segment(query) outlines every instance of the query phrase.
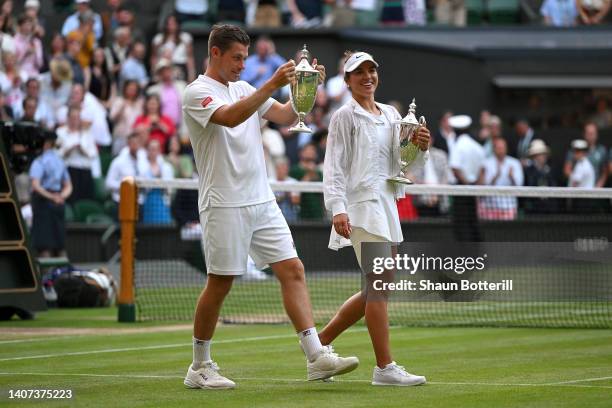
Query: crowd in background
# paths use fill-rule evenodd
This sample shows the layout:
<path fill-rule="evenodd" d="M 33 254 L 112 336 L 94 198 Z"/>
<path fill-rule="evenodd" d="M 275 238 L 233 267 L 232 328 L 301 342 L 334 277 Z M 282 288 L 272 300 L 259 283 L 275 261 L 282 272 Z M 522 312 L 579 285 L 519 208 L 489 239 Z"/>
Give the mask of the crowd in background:
<path fill-rule="evenodd" d="M 0 5 L 0 120 L 34 122 L 56 133 L 56 153 L 64 164 L 72 182 L 72 194 L 66 198 L 69 203 L 95 198 L 96 180 L 101 180 L 115 203 L 118 199 L 119 182 L 127 175 L 164 179 L 197 177 L 188 136 L 181 117 L 182 92 L 188 82 L 194 80 L 199 70 L 194 61 L 192 36 L 180 27 L 191 21 L 205 19 L 209 11 L 207 0 L 176 0 L 171 10 L 160 17 L 160 31 L 149 40 L 138 27 L 136 14 L 119 0 L 109 0 L 106 10 L 94 10 L 89 0 L 75 0 L 75 10 L 64 22 L 60 32 L 52 33 L 50 43 L 45 45 L 41 40 L 48 29 L 39 15 L 39 0 L 26 0 L 23 14 L 14 15 L 11 0 L 1 0 Z M 548 161 L 551 153 L 526 120 L 517 120 L 513 130 L 506 129 L 502 119 L 485 110 L 472 128 L 474 139 L 483 150 L 484 157 L 478 168 L 477 183 L 492 185 L 510 185 L 602 187 L 606 185 L 612 165 L 608 148 L 598 143 L 598 130 L 612 126 L 612 114 L 603 97 L 590 121 L 584 125 L 584 144 L 577 140 L 569 146 L 562 179 L 554 177 Z M 342 64 L 339 60 L 338 73 L 319 88 L 315 105 L 306 122 L 313 132 L 292 134 L 288 128 L 262 123 L 263 143 L 270 179 L 282 183 L 301 181 L 320 181 L 330 115 L 352 97 L 344 82 Z M 254 26 L 273 26 L 285 23 L 302 27 L 346 23 L 359 24 L 360 13 L 374 10 L 380 3 L 373 0 L 333 1 L 311 1 L 289 0 L 280 5 L 275 1 L 220 1 L 215 14 L 218 19 L 242 22 Z M 460 135 L 448 124 L 451 112 L 444 112 L 434 133 L 430 159 L 425 167 L 415 174 L 407 175 L 417 183 L 436 184 L 456 184 L 452 163 L 463 158 L 453 158 L 453 150 Z M 177 219 L 182 224 L 197 220 L 196 200 L 189 196 L 170 197 L 167 193 L 153 190 L 139 197 L 143 222 L 166 223 Z M 261 86 L 286 60 L 275 52 L 274 41 L 262 35 L 252 46 L 241 78 L 256 87 Z M 277 200 L 288 220 L 319 220 L 326 217 L 320 193 L 277 193 Z M 424 0 L 407 0 L 397 2 L 383 1 L 380 16 L 383 24 L 425 24 Z M 422 196 L 399 203 L 401 217 L 410 218 L 419 214 L 438 214 L 447 212 L 449 202 L 445 197 Z M 432 3 L 436 20 L 465 25 L 465 3 L 459 0 L 440 0 Z M 580 10 L 573 20 L 587 24 L 600 22 L 603 11 L 595 13 L 591 2 L 587 13 Z M 185 202 L 195 216 L 172 208 L 172 198 Z M 494 206 L 480 211 L 482 217 L 504 216 Z M 274 96 L 282 102 L 289 100 L 288 88 Z M 510 132 L 519 138 L 515 145 L 507 142 Z M 399 102 L 391 101 L 403 116 L 406 112 Z M 544 9 L 555 9 L 548 4 L 566 0 L 546 0 Z M 601 1 L 603 9 L 607 12 L 611 1 Z M 27 192 L 21 196 L 24 203 L 30 201 Z M 25 174 L 26 191 L 32 185 Z M 588 2 L 577 0 L 577 6 Z"/>

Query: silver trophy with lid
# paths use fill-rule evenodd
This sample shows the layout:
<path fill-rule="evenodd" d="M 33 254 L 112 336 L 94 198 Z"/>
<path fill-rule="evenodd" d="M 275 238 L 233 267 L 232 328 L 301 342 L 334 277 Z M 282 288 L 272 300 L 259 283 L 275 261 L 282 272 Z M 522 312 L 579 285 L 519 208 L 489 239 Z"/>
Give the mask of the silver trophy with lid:
<path fill-rule="evenodd" d="M 405 176 L 407 169 L 417 157 L 420 151 L 419 147 L 414 139 L 417 129 L 422 126 L 426 126 L 426 121 L 424 116 L 421 116 L 418 121 L 415 116 L 416 108 L 415 99 L 413 98 L 412 102 L 409 106 L 409 112 L 404 118 L 394 123 L 400 125 L 400 156 L 401 162 L 400 167 L 400 171 L 398 175 L 387 179 L 388 182 L 403 184 L 413 184 L 413 182 Z"/>
<path fill-rule="evenodd" d="M 290 88 L 291 92 L 290 98 L 292 107 L 298 116 L 298 123 L 288 130 L 293 133 L 312 133 L 312 130 L 305 125 L 304 121 L 307 114 L 311 111 L 314 106 L 319 82 L 319 71 L 313 68 L 310 62 L 310 53 L 305 44 L 299 56 L 299 62 L 295 69 L 296 73 L 296 78 L 295 82 L 291 84 Z"/>

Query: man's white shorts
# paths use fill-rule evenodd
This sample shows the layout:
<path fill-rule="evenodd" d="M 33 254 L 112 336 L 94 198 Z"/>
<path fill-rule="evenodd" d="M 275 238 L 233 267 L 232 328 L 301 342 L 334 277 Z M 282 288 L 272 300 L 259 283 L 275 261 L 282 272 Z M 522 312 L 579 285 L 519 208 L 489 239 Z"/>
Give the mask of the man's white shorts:
<path fill-rule="evenodd" d="M 247 261 L 249 253 L 256 264 L 257 268 L 261 269 L 270 264 L 297 257 L 295 246 L 287 223 L 275 200 L 264 203 L 242 207 L 210 207 L 200 213 L 200 219 L 203 231 L 202 236 L 202 243 L 208 273 L 219 275 L 243 275 L 246 271 Z"/>

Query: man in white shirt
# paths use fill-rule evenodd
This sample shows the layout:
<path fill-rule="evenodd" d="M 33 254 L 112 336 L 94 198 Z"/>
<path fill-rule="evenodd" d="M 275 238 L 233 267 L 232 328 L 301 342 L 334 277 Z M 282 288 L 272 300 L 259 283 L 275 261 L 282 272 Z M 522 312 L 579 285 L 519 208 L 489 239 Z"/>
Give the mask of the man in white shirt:
<path fill-rule="evenodd" d="M 589 146 L 586 140 L 580 139 L 575 139 L 571 145 L 574 156 L 574 160 L 568 182 L 568 187 L 594 188 L 596 176 L 594 167 L 588 159 L 588 152 Z"/>
<path fill-rule="evenodd" d="M 485 185 L 500 186 L 522 186 L 524 181 L 523 170 L 520 161 L 513 157 L 507 156 L 507 144 L 506 140 L 500 137 L 493 140 L 493 157 L 488 158 L 485 162 L 482 171 L 482 178 Z M 480 198 L 478 204 L 479 219 L 506 220 L 511 220 L 516 218 L 518 204 L 516 197 L 502 196 L 490 196 Z"/>
<path fill-rule="evenodd" d="M 147 169 L 146 157 L 146 153 L 141 146 L 140 137 L 137 133 L 133 133 L 128 136 L 127 145 L 111 162 L 105 181 L 106 188 L 111 192 L 113 201 L 118 204 L 120 196 L 120 184 L 125 177 L 131 176 L 135 177 L 139 176 L 143 176 L 143 169 Z M 139 204 L 143 204 L 145 196 L 139 195 Z"/>
<path fill-rule="evenodd" d="M 267 180 L 260 124 L 262 118 L 285 126 L 295 122 L 296 116 L 289 103 L 282 104 L 270 98 L 277 90 L 295 80 L 295 62 L 291 60 L 279 67 L 272 77 L 258 90 L 240 79 L 248 53 L 249 37 L 241 28 L 230 25 L 217 25 L 210 31 L 208 53 L 210 60 L 206 71 L 187 87 L 183 99 L 183 122 L 189 132 L 199 176 L 199 210 L 203 233 L 202 237 L 208 276 L 206 286 L 198 301 L 194 318 L 193 361 L 188 370 L 184 383 L 189 388 L 235 388 L 235 383 L 219 374 L 219 367 L 211 360 L 210 345 L 222 304 L 232 285 L 234 277 L 245 274 L 249 253 L 259 268 L 269 264 L 280 282 L 285 308 L 296 329 L 303 350 L 307 357 L 308 380 L 317 380 L 352 371 L 358 364 L 357 357 L 341 358 L 328 347 L 322 346 L 315 328 L 302 264 L 297 256 L 291 234 Z M 324 80 L 324 67 L 316 66 Z"/>
<path fill-rule="evenodd" d="M 455 177 L 457 184 L 466 185 L 482 184 L 481 177 L 485 159 L 485 152 L 482 146 L 472 138 L 468 132 L 473 120 L 468 115 L 457 115 L 449 118 L 449 123 L 458 136 L 455 144 L 450 153 L 449 164 Z M 455 196 L 453 200 L 452 215 L 454 235 L 457 241 L 477 242 L 481 240 L 476 210 L 476 201 L 474 196 Z"/>
<path fill-rule="evenodd" d="M 69 33 L 75 30 L 79 27 L 79 16 L 88 12 L 92 12 L 94 21 L 93 30 L 95 37 L 96 41 L 99 41 L 102 37 L 103 33 L 103 29 L 102 20 L 99 14 L 95 13 L 91 10 L 90 4 L 90 0 L 75 0 L 77 11 L 71 15 L 67 17 L 63 25 L 61 30 L 62 36 L 66 37 Z"/>

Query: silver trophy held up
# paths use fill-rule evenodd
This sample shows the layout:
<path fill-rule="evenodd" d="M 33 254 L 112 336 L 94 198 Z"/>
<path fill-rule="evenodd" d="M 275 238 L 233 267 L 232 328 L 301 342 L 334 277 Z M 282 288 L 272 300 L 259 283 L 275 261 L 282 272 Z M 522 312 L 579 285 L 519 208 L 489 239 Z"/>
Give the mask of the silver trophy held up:
<path fill-rule="evenodd" d="M 293 133 L 312 133 L 312 130 L 305 125 L 304 121 L 306 116 L 312 109 L 315 102 L 319 81 L 319 72 L 310 65 L 310 53 L 304 45 L 300 55 L 299 62 L 295 69 L 296 73 L 296 81 L 290 85 L 291 93 L 290 97 L 292 106 L 298 117 L 298 123 L 288 130 Z"/>
<path fill-rule="evenodd" d="M 403 184 L 413 184 L 413 182 L 405 176 L 407 169 L 418 156 L 420 149 L 418 145 L 413 142 L 414 135 L 419 127 L 426 126 L 426 121 L 424 116 L 421 116 L 418 122 L 415 115 L 416 107 L 415 100 L 414 98 L 409 106 L 409 112 L 404 118 L 394 123 L 400 125 L 400 156 L 401 162 L 400 167 L 400 171 L 398 175 L 387 179 L 388 182 Z"/>

